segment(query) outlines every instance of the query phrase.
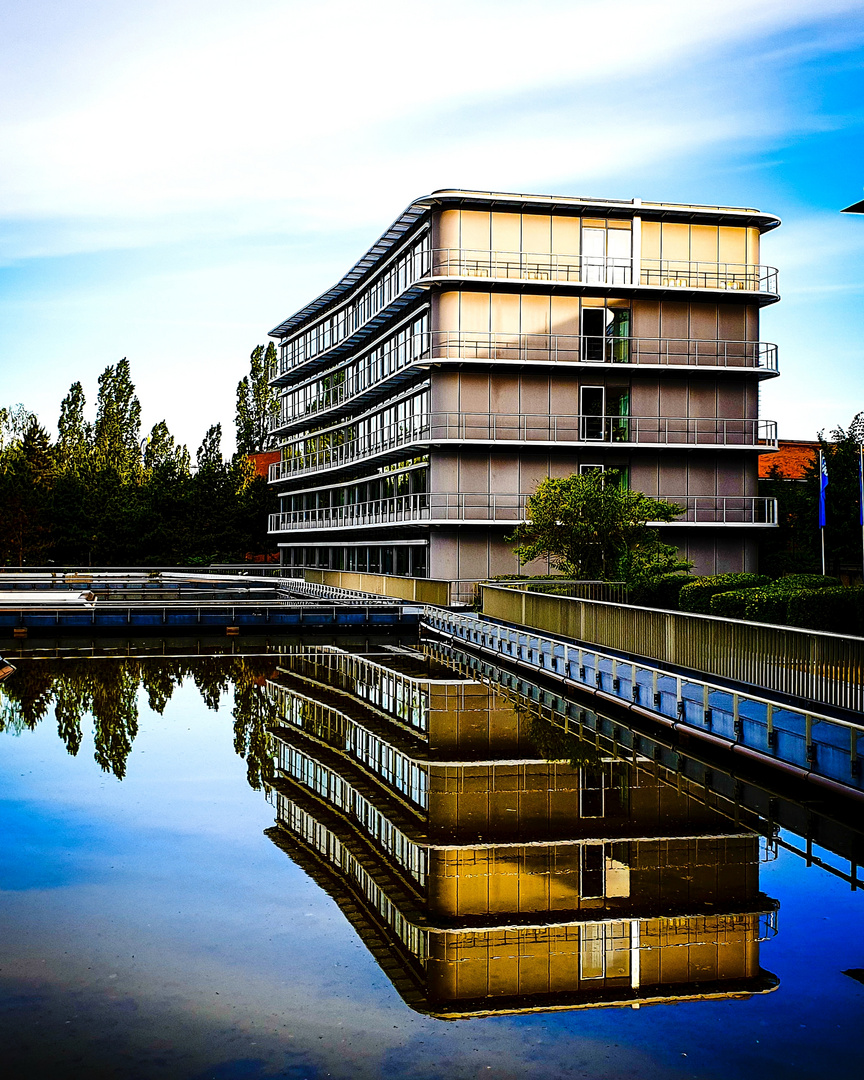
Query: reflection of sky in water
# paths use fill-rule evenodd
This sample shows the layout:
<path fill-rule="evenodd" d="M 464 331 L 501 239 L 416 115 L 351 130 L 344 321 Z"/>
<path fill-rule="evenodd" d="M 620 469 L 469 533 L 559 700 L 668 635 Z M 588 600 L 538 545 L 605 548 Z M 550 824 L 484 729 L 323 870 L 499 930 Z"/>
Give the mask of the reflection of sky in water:
<path fill-rule="evenodd" d="M 618 1076 L 818 1077 L 856 1076 L 864 987 L 841 974 L 844 968 L 864 967 L 861 898 L 841 882 L 786 853 L 761 868 L 761 891 L 780 899 L 779 934 L 762 947 L 762 965 L 781 978 L 777 992 L 751 999 L 629 1009 L 599 1009 L 445 1023 L 407 1009 L 334 903 L 262 834 L 273 822 L 273 808 L 246 784 L 244 763 L 233 752 L 230 707 L 207 711 L 197 690 L 188 684 L 176 692 L 160 718 L 139 697 L 140 725 L 123 783 L 98 769 L 87 735 L 77 758 L 68 757 L 49 715 L 33 732 L 0 735 L 0 862 L 3 932 L 0 938 L 0 1040 L 6 1061 L 55 1076 L 192 1077 L 481 1077 Z"/>

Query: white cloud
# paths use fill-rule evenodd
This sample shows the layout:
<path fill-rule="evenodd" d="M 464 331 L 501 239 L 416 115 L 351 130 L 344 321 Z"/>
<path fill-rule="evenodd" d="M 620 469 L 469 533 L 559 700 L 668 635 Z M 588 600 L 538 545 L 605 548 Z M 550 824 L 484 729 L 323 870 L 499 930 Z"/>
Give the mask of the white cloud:
<path fill-rule="evenodd" d="M 165 215 L 223 213 L 229 220 L 239 204 L 282 205 L 296 214 L 334 212 L 331 200 L 348 192 L 352 216 L 383 187 L 381 202 L 392 203 L 395 171 L 414 184 L 445 167 L 462 166 L 469 176 L 499 175 L 514 136 L 521 138 L 514 180 L 607 174 L 628 160 L 686 149 L 695 124 L 678 131 L 661 112 L 688 112 L 699 86 L 719 82 L 709 65 L 681 85 L 682 70 L 733 42 L 745 53 L 766 33 L 863 6 L 850 0 L 823 3 L 738 0 L 699 6 L 677 0 L 649 3 L 638 0 L 566 0 L 477 2 L 445 0 L 433 7 L 399 2 L 248 3 L 212 5 L 186 0 L 173 13 L 157 3 L 149 20 L 127 7 L 127 24 L 107 29 L 99 50 L 70 30 L 33 59 L 33 71 L 6 99 L 14 103 L 0 129 L 5 161 L 0 190 L 6 217 L 80 216 L 147 221 Z M 456 131 L 437 131 L 424 147 L 412 149 L 415 128 L 428 131 L 438 116 L 471 128 L 471 115 L 503 99 L 511 106 L 550 91 L 563 95 L 574 114 L 561 137 L 562 105 L 553 108 L 546 140 L 531 138 L 532 124 L 545 122 L 542 103 L 497 119 L 496 129 L 469 141 Z M 707 121 L 695 133 L 698 145 L 764 124 L 764 102 L 749 87 L 715 86 Z M 634 96 L 618 122 L 597 133 L 593 109 L 602 115 L 634 80 L 652 72 L 674 77 L 656 111 Z M 67 53 L 83 45 L 80 63 L 71 62 Z M 129 42 L 129 23 L 137 27 L 137 41 Z M 56 92 L 45 97 L 46 81 Z"/>

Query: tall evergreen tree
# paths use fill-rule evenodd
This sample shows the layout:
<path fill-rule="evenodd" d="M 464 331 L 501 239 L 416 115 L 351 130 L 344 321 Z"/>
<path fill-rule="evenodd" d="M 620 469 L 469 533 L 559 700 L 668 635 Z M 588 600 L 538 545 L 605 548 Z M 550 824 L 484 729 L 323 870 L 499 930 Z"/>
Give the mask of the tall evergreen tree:
<path fill-rule="evenodd" d="M 128 360 L 124 358 L 115 366 L 106 368 L 98 380 L 97 414 L 94 430 L 94 451 L 99 467 L 112 469 L 125 481 L 138 479 L 141 465 L 140 438 L 141 408 L 131 378 Z"/>
<path fill-rule="evenodd" d="M 58 422 L 58 439 L 56 447 L 58 467 L 62 470 L 69 468 L 80 468 L 89 453 L 93 438 L 93 429 L 84 416 L 86 401 L 82 385 L 78 380 L 71 385 L 69 392 L 62 402 L 60 416 Z"/>
<path fill-rule="evenodd" d="M 7 564 L 22 566 L 29 562 L 44 560 L 51 547 L 51 509 L 54 468 L 53 452 L 48 434 L 34 415 L 22 436 L 7 447 L 0 463 L 0 560 Z"/>
<path fill-rule="evenodd" d="M 150 477 L 156 471 L 165 471 L 174 472 L 179 475 L 188 475 L 192 467 L 189 452 L 185 445 L 177 443 L 168 430 L 166 422 L 162 420 L 153 426 L 144 446 L 143 463 L 145 476 Z"/>
<path fill-rule="evenodd" d="M 270 430 L 271 423 L 279 415 L 279 399 L 268 382 L 271 371 L 275 368 L 277 357 L 274 343 L 270 342 L 265 349 L 263 345 L 256 346 L 250 356 L 250 374 L 239 381 L 237 388 L 235 421 L 238 453 L 246 454 L 259 452 L 272 448 L 275 444 L 275 439 Z"/>

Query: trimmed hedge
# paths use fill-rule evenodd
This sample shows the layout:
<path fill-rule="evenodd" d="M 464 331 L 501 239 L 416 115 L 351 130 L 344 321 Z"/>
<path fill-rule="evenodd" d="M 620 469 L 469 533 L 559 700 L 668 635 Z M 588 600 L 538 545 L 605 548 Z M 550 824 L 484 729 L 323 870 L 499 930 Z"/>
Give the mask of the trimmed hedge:
<path fill-rule="evenodd" d="M 649 582 L 638 585 L 632 589 L 630 598 L 632 603 L 645 606 L 677 611 L 679 604 L 679 595 L 682 587 L 693 582 L 694 578 L 689 574 L 680 572 L 660 575 Z"/>
<path fill-rule="evenodd" d="M 782 625 L 789 623 L 787 614 L 789 599 L 793 593 L 771 587 L 764 589 L 757 589 L 749 591 L 745 598 L 743 617 L 750 621 L 762 622 Z"/>
<path fill-rule="evenodd" d="M 814 588 L 792 588 L 788 579 L 781 579 L 767 587 L 734 590 L 713 595 L 710 602 L 710 614 L 727 618 L 741 618 L 750 621 L 792 626 L 808 629 L 864 636 L 864 587 L 849 588 L 831 584 Z"/>
<path fill-rule="evenodd" d="M 771 584 L 771 579 L 763 575 L 748 573 L 732 573 L 721 575 L 699 578 L 681 588 L 679 596 L 679 608 L 683 611 L 709 615 L 712 596 L 722 593 L 737 590 L 767 586 Z"/>
<path fill-rule="evenodd" d="M 799 590 L 788 597 L 787 619 L 788 625 L 843 634 L 864 635 L 864 586 L 848 588 L 841 586 L 822 589 Z"/>
<path fill-rule="evenodd" d="M 769 587 L 773 591 L 781 590 L 785 592 L 789 592 L 801 589 L 806 589 L 810 590 L 841 586 L 841 581 L 837 578 L 813 574 L 791 574 L 774 580 Z"/>
<path fill-rule="evenodd" d="M 749 595 L 757 590 L 733 590 L 714 594 L 710 599 L 709 608 L 709 614 L 727 618 L 744 618 L 745 608 Z"/>

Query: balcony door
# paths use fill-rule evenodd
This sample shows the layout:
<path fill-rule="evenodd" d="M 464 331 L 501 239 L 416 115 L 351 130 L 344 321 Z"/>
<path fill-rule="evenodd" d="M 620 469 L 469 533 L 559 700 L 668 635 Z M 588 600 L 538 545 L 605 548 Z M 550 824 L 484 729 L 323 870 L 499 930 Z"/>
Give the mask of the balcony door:
<path fill-rule="evenodd" d="M 581 315 L 582 349 L 581 359 L 585 362 L 598 363 L 629 363 L 630 310 L 627 308 L 583 307 Z"/>
<path fill-rule="evenodd" d="M 604 437 L 605 417 L 605 386 L 581 386 L 580 391 L 580 439 L 588 441 L 602 441 Z"/>
<path fill-rule="evenodd" d="M 620 285 L 631 283 L 631 230 L 627 229 L 610 229 L 594 227 L 582 227 L 582 250 L 583 280 L 588 283 L 599 283 Z"/>

